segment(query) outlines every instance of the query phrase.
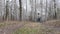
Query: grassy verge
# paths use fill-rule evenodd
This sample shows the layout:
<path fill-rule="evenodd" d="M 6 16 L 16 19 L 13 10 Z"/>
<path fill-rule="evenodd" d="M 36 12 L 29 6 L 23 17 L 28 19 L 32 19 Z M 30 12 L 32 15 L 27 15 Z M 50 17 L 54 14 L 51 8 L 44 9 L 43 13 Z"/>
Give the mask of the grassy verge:
<path fill-rule="evenodd" d="M 0 28 L 5 26 L 5 23 L 0 23 Z"/>
<path fill-rule="evenodd" d="M 0 23 L 0 28 L 11 25 L 15 25 L 19 23 L 20 22 L 15 22 L 11 21 L 13 22 L 10 21 L 8 22 L 4 22 Z"/>
<path fill-rule="evenodd" d="M 31 26 L 27 25 L 22 28 L 17 29 L 14 33 L 13 31 L 13 34 L 60 34 L 59 31 L 57 31 L 53 29 L 44 27 L 45 26 L 37 25 L 35 26 L 34 24 L 34 26 L 30 24 L 30 25 Z"/>
<path fill-rule="evenodd" d="M 33 34 L 31 33 L 36 34 L 33 32 L 37 32 L 37 29 L 33 29 L 27 28 L 21 28 L 23 29 L 19 29 L 12 34 Z"/>

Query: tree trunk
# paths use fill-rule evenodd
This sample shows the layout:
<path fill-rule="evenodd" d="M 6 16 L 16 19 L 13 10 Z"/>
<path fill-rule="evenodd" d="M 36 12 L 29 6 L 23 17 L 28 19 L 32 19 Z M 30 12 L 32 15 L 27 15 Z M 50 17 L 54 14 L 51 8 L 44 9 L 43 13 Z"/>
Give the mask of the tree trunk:
<path fill-rule="evenodd" d="M 58 18 L 57 17 L 56 8 L 56 0 L 52 0 L 54 1 L 54 11 L 55 11 L 54 15 L 54 19 Z"/>
<path fill-rule="evenodd" d="M 42 13 L 43 9 L 42 11 L 43 7 L 43 0 L 40 0 L 40 7 L 41 11 L 40 9 L 41 14 L 40 19 L 40 23 L 42 20 Z"/>
<path fill-rule="evenodd" d="M 47 20 L 47 0 L 46 1 L 46 6 L 45 17 L 46 22 Z"/>
<path fill-rule="evenodd" d="M 5 19 L 9 20 L 8 19 L 9 11 L 8 6 L 8 2 L 7 0 L 6 7 L 6 14 Z"/>
<path fill-rule="evenodd" d="M 19 0 L 20 8 L 19 7 L 20 11 L 20 20 L 22 20 L 22 0 Z"/>

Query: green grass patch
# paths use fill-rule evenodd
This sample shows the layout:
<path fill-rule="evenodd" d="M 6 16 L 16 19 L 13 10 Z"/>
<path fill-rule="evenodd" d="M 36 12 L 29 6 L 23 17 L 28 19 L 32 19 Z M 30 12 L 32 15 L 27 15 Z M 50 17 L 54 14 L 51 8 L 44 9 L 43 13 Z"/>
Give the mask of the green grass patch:
<path fill-rule="evenodd" d="M 11 25 L 15 25 L 19 23 L 11 22 L 13 23 L 9 22 L 2 22 L 4 23 L 0 23 L 0 28 L 3 27 Z"/>
<path fill-rule="evenodd" d="M 0 23 L 0 28 L 5 26 L 6 23 Z"/>
<path fill-rule="evenodd" d="M 28 28 L 27 27 L 19 29 L 12 34 L 36 34 L 37 30 L 38 29 Z"/>
<path fill-rule="evenodd" d="M 22 28 L 17 29 L 14 33 L 13 31 L 13 34 L 55 34 L 57 32 L 53 29 L 42 26 L 38 25 L 37 27 L 27 26 L 29 25 L 25 26 Z"/>

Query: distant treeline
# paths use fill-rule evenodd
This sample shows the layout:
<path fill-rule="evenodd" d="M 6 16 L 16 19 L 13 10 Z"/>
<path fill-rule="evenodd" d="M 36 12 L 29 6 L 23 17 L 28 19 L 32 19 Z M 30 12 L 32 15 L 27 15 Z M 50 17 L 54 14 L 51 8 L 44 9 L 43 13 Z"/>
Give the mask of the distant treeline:
<path fill-rule="evenodd" d="M 8 0 L 0 0 L 0 20 L 20 20 L 18 21 L 22 20 L 25 21 L 23 20 L 32 21 L 44 21 L 54 19 L 59 19 L 60 17 L 60 7 L 58 6 L 60 6 L 58 1 L 60 0 L 56 1 L 57 0 L 44 0 L 46 1 L 42 0 L 37 0 L 39 1 L 35 0 L 10 0 L 12 1 Z M 18 3 L 20 4 L 17 4 Z"/>

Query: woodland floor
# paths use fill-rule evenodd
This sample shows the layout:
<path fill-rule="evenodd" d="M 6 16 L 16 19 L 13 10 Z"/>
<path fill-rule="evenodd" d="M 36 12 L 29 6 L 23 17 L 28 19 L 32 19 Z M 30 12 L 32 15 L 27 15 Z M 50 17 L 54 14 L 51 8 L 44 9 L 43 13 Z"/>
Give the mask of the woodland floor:
<path fill-rule="evenodd" d="M 35 28 L 40 32 L 35 31 L 38 32 L 34 34 L 60 34 L 60 20 L 50 20 L 52 21 L 48 21 L 43 23 L 35 22 L 23 21 L 24 22 L 16 21 L 8 21 L 0 22 L 0 34 L 13 34 L 14 31 L 14 34 L 16 30 L 19 29 L 24 29 L 26 27 L 27 28 L 31 28 L 35 29 Z M 26 32 L 21 33 L 24 34 Z M 31 34 L 33 34 L 32 32 Z"/>

